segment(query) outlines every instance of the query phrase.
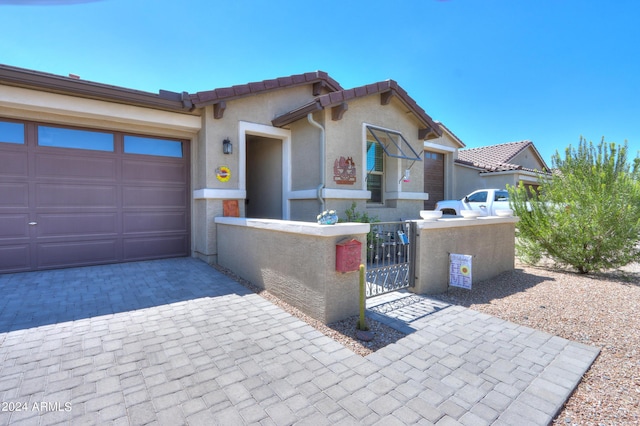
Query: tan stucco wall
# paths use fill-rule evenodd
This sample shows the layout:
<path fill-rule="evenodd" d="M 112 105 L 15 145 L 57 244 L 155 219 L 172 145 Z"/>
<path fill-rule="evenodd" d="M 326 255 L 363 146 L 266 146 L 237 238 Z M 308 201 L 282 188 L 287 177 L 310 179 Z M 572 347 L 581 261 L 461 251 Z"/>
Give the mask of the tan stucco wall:
<path fill-rule="evenodd" d="M 506 185 L 513 185 L 517 184 L 518 177 L 517 173 L 513 173 L 495 174 L 484 174 L 481 178 L 485 183 L 485 187 L 488 188 L 506 189 Z"/>
<path fill-rule="evenodd" d="M 194 242 L 194 255 L 207 263 L 217 263 L 217 250 L 211 250 L 210 247 L 217 247 L 219 237 L 217 234 L 214 222 L 215 218 L 223 215 L 223 206 L 221 200 L 195 200 L 194 205 L 194 233 L 192 239 Z"/>
<path fill-rule="evenodd" d="M 295 191 L 302 190 L 315 189 L 321 184 L 320 170 L 321 130 L 310 125 L 306 118 L 293 123 L 289 127 L 291 131 L 292 140 L 291 147 L 291 189 Z M 313 115 L 314 120 L 324 125 L 323 114 L 317 113 Z"/>
<path fill-rule="evenodd" d="M 65 125 L 71 125 L 102 129 L 128 131 L 149 135 L 190 139 L 195 137 L 200 128 L 201 123 L 197 111 L 193 114 L 173 112 L 109 102 L 6 86 L 1 86 L 0 97 L 0 114 L 5 117 L 27 120 L 41 121 Z"/>
<path fill-rule="evenodd" d="M 449 253 L 472 255 L 472 283 L 476 283 L 496 276 L 505 271 L 514 269 L 515 249 L 515 225 L 518 218 L 484 218 L 471 220 L 463 219 L 447 219 L 436 222 L 419 222 L 419 233 L 416 270 L 417 278 L 414 291 L 419 294 L 433 294 L 445 292 L 448 288 L 449 276 Z"/>
<path fill-rule="evenodd" d="M 258 95 L 227 101 L 223 119 L 213 118 L 213 106 L 208 106 L 203 109 L 202 129 L 199 135 L 199 156 L 195 159 L 196 181 L 194 190 L 205 189 L 228 190 L 236 195 L 240 188 L 241 170 L 245 167 L 241 164 L 241 153 L 244 149 L 240 144 L 240 122 L 248 122 L 270 127 L 272 119 L 305 103 L 312 99 L 312 91 L 311 84 Z M 245 215 L 244 197 L 230 198 L 223 195 L 219 198 L 212 198 L 194 201 L 198 203 L 204 203 L 207 220 L 198 223 L 196 232 L 200 235 L 198 239 L 199 243 L 195 250 L 206 259 L 217 259 L 216 229 L 212 219 L 222 215 L 222 203 L 225 198 L 239 200 L 241 217 Z M 226 182 L 220 182 L 216 177 L 216 169 L 221 166 L 227 166 L 231 171 L 231 178 Z M 222 141 L 228 137 L 233 145 L 233 153 L 229 155 L 222 154 Z M 307 129 L 307 133 L 294 140 L 307 141 L 309 145 L 314 145 L 313 137 L 320 138 Z M 308 149 L 295 147 L 291 144 L 292 157 L 300 158 Z M 300 126 L 294 130 L 299 133 L 304 126 Z M 312 182 L 313 177 L 306 178 Z M 277 131 L 283 130 L 272 128 Z"/>
<path fill-rule="evenodd" d="M 377 208 L 369 206 L 367 209 L 368 215 L 375 217 L 380 221 L 393 221 L 413 219 L 420 219 L 420 210 L 423 210 L 423 201 L 407 200 L 398 200 L 392 203 L 393 208 L 391 207 L 383 207 Z"/>
<path fill-rule="evenodd" d="M 420 124 L 413 115 L 405 113 L 406 109 L 395 97 L 389 105 L 380 105 L 380 95 L 376 94 L 351 101 L 341 120 L 332 121 L 330 108 L 325 111 L 327 143 L 326 163 L 327 187 L 333 189 L 366 191 L 365 124 L 400 132 L 419 155 L 423 150 L 423 141 L 416 138 Z M 376 216 L 380 220 L 397 220 L 401 218 L 418 218 L 423 204 L 423 166 L 421 161 L 412 162 L 408 160 L 385 157 L 385 205 L 367 205 L 364 191 L 358 198 L 354 197 L 346 199 L 326 199 L 326 209 L 336 209 L 340 217 L 344 217 L 344 211 L 351 206 L 353 201 L 357 201 L 358 210 L 365 211 L 371 216 Z M 333 164 L 340 157 L 351 157 L 355 162 L 357 173 L 357 182 L 353 185 L 339 184 L 333 181 Z M 407 168 L 410 168 L 410 182 L 400 182 L 402 176 Z M 414 196 L 418 199 L 403 199 Z"/>
<path fill-rule="evenodd" d="M 380 95 L 376 94 L 350 101 L 348 109 L 344 114 L 342 119 L 338 121 L 327 120 L 327 177 L 333 176 L 333 168 L 334 160 L 342 156 L 351 157 L 355 160 L 358 171 L 358 181 L 355 186 L 347 185 L 339 185 L 328 179 L 327 188 L 358 189 L 366 190 L 366 183 L 364 179 L 366 172 L 366 158 L 362 157 L 365 145 L 363 124 L 367 124 L 399 132 L 403 135 L 417 153 L 421 153 L 423 149 L 423 141 L 417 139 L 419 124 L 412 114 L 405 113 L 406 108 L 394 99 L 390 105 L 380 105 Z M 411 183 L 398 183 L 402 172 L 411 165 L 410 161 L 386 157 L 385 165 L 387 169 L 385 174 L 389 176 L 387 192 L 423 192 L 423 172 L 421 162 L 416 162 L 411 169 Z M 329 108 L 325 113 L 330 115 L 331 112 Z"/>
<path fill-rule="evenodd" d="M 529 146 L 528 148 L 514 157 L 510 162 L 513 164 L 517 164 L 522 166 L 526 168 L 537 170 L 542 170 L 543 166 L 538 157 L 535 153 L 533 149 Z"/>
<path fill-rule="evenodd" d="M 341 120 L 331 120 L 331 107 L 314 113 L 313 118 L 325 128 L 325 159 L 324 164 L 325 188 L 331 190 L 345 190 L 338 197 L 326 195 L 324 209 L 335 209 L 341 214 L 355 200 L 366 200 L 366 167 L 364 131 L 364 123 L 400 132 L 419 154 L 423 149 L 423 141 L 416 138 L 420 124 L 397 99 L 393 99 L 390 105 L 380 105 L 380 95 L 372 95 L 350 101 L 348 109 Z M 213 107 L 207 107 L 203 115 L 203 127 L 199 152 L 203 154 L 197 158 L 197 176 L 199 188 L 223 189 L 240 189 L 241 172 L 239 138 L 239 121 L 269 126 L 273 118 L 304 104 L 312 99 L 311 89 L 309 85 L 228 101 L 223 119 L 213 119 Z M 277 131 L 288 131 L 290 136 L 290 179 L 284 183 L 289 184 L 291 193 L 284 192 L 283 197 L 289 200 L 289 218 L 295 220 L 315 221 L 315 217 L 323 208 L 317 197 L 317 188 L 321 184 L 320 157 L 322 131 L 303 118 Z M 395 220 L 401 218 L 417 218 L 423 203 L 423 162 L 415 162 L 411 168 L 411 181 L 399 183 L 402 173 L 411 166 L 411 161 L 386 158 L 386 172 L 387 180 L 386 195 L 387 201 L 384 207 L 372 206 L 380 220 Z M 358 173 L 355 185 L 338 184 L 334 180 L 334 162 L 341 157 L 351 157 L 355 161 Z M 231 179 L 224 184 L 215 178 L 215 169 L 223 164 L 231 169 Z M 203 241 L 202 251 L 214 258 L 217 249 L 213 238 Z M 234 153 L 230 155 L 221 155 L 222 140 L 227 137 L 234 143 Z M 210 235 L 211 222 L 206 222 L 198 232 Z M 221 204 L 222 200 L 211 200 L 215 205 Z"/>
<path fill-rule="evenodd" d="M 271 126 L 271 120 L 280 115 L 302 105 L 312 99 L 311 86 L 307 85 L 234 100 L 226 102 L 226 109 L 222 119 L 213 119 L 213 106 L 207 106 L 204 110 L 204 127 L 207 133 L 207 158 L 200 161 L 206 161 L 207 169 L 205 184 L 207 188 L 217 188 L 221 189 L 238 188 L 239 180 L 240 158 L 239 135 L 239 122 L 242 121 Z M 227 182 L 219 182 L 215 175 L 215 170 L 220 166 L 228 166 L 232 172 L 231 179 Z M 234 146 L 233 155 L 222 155 L 222 141 L 228 137 Z"/>
<path fill-rule="evenodd" d="M 443 147 L 450 148 L 456 150 L 456 151 L 461 148 L 460 144 L 454 139 L 445 131 L 443 130 L 442 136 L 428 141 L 429 143 L 439 145 Z"/>
<path fill-rule="evenodd" d="M 455 187 L 453 199 L 460 199 L 470 193 L 478 189 L 485 189 L 485 181 L 479 177 L 479 169 L 467 167 L 465 166 L 455 165 Z"/>
<path fill-rule="evenodd" d="M 337 224 L 324 229 L 321 225 L 298 222 L 275 221 L 254 219 L 217 219 L 218 245 L 218 263 L 259 287 L 265 289 L 310 316 L 327 324 L 358 314 L 359 288 L 359 272 L 336 273 L 336 244 L 352 238 L 357 239 L 362 244 L 361 258 L 364 259 L 367 225 Z M 330 231 L 332 235 L 324 234 L 324 231 Z"/>
<path fill-rule="evenodd" d="M 313 222 L 317 220 L 317 216 L 320 212 L 319 201 L 315 199 L 291 200 L 290 204 L 291 208 L 291 215 L 290 219 L 294 221 L 300 221 Z M 342 216 L 338 210 L 333 205 L 328 203 L 327 206 L 327 210 L 335 209 L 340 216 Z"/>

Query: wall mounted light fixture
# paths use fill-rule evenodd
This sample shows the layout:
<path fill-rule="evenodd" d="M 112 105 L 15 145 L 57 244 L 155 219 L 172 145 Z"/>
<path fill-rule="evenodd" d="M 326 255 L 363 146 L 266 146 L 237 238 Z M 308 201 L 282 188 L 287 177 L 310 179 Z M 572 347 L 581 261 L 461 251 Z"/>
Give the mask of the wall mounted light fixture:
<path fill-rule="evenodd" d="M 232 154 L 233 149 L 231 141 L 230 142 L 229 138 L 225 138 L 223 141 L 223 153 L 226 154 Z"/>

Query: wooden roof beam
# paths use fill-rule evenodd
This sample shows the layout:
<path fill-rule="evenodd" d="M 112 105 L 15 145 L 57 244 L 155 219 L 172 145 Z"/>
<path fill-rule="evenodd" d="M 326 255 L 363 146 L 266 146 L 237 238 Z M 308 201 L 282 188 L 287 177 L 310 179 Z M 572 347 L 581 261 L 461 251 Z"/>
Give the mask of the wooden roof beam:
<path fill-rule="evenodd" d="M 224 115 L 224 113 L 226 109 L 226 103 L 225 101 L 221 101 L 219 102 L 214 104 L 214 110 L 213 114 L 215 119 L 222 119 Z"/>
<path fill-rule="evenodd" d="M 396 94 L 395 90 L 388 90 L 390 91 L 382 92 L 380 95 L 381 101 L 381 105 L 388 105 L 391 101 L 391 100 Z"/>
<path fill-rule="evenodd" d="M 342 103 L 333 107 L 331 112 L 333 121 L 337 121 L 341 120 L 344 114 L 348 109 L 348 105 L 346 102 L 342 102 Z"/>
<path fill-rule="evenodd" d="M 429 127 L 427 128 L 420 128 L 418 131 L 418 139 L 421 140 L 433 139 L 439 137 L 438 133 L 433 129 Z"/>

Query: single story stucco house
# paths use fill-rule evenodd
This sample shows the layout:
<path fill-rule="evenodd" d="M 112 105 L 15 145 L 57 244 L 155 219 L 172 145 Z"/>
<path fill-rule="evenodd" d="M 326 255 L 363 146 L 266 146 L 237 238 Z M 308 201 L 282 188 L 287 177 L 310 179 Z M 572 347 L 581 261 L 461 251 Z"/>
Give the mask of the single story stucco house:
<path fill-rule="evenodd" d="M 452 178 L 456 150 L 465 145 L 447 133 L 393 79 L 346 90 L 325 72 L 319 71 L 189 94 L 161 91 L 156 94 L 8 66 L 0 64 L 0 272 L 14 272 L 190 255 L 214 264 L 217 260 L 219 246 L 214 218 L 224 215 L 314 222 L 319 211 L 335 209 L 341 217 L 355 200 L 357 209 L 383 220 L 417 218 L 431 196 L 425 189 L 425 159 L 438 161 L 443 173 L 438 185 L 446 195 L 454 193 Z"/>

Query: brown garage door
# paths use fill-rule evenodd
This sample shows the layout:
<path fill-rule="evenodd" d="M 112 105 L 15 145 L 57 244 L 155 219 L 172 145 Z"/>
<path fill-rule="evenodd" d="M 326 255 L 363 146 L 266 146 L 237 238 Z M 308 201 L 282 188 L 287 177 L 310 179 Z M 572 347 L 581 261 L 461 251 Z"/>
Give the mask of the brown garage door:
<path fill-rule="evenodd" d="M 429 200 L 424 201 L 424 210 L 434 210 L 436 202 L 440 201 L 444 199 L 444 155 L 440 153 L 425 151 L 424 156 L 424 192 L 429 193 Z"/>
<path fill-rule="evenodd" d="M 128 134 L 59 127 L 42 124 L 0 120 L 0 272 L 12 272 L 120 262 L 189 255 L 188 144 L 184 141 L 154 138 Z"/>

